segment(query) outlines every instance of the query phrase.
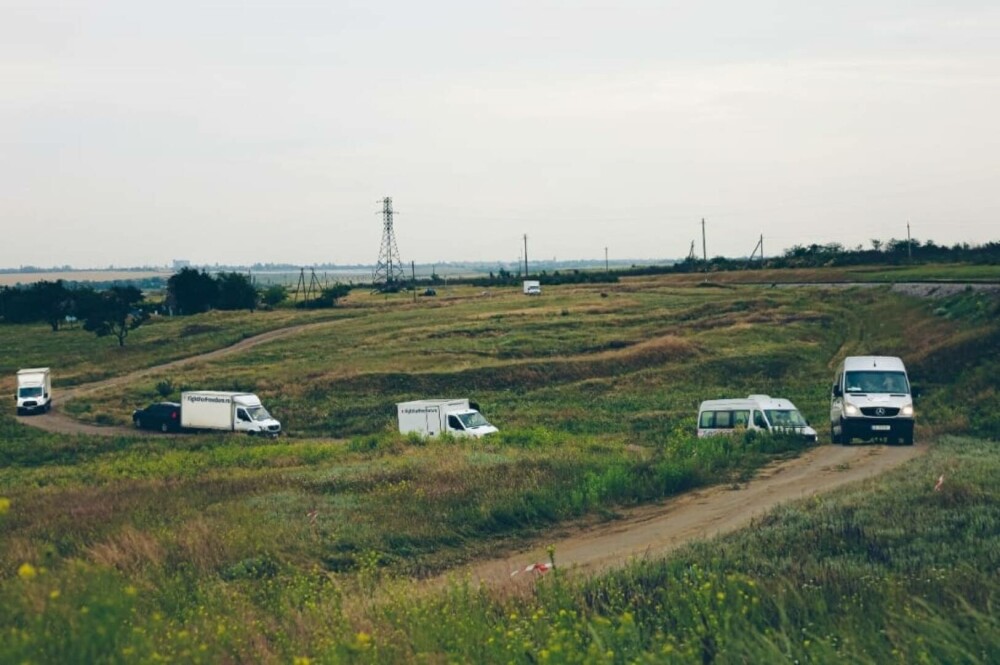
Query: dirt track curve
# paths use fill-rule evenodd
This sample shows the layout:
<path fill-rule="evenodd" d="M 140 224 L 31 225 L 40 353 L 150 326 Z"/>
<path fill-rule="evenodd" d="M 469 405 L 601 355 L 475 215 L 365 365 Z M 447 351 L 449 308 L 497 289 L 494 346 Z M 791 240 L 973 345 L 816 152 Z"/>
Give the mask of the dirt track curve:
<path fill-rule="evenodd" d="M 873 477 L 918 456 L 926 450 L 926 445 L 907 446 L 862 445 L 850 446 L 821 445 L 807 451 L 797 458 L 778 461 L 766 467 L 749 482 L 737 488 L 719 486 L 692 492 L 655 505 L 649 505 L 623 511 L 617 520 L 591 525 L 569 524 L 558 528 L 532 548 L 450 572 L 449 577 L 464 570 L 475 581 L 492 586 L 526 585 L 534 579 L 531 573 L 510 576 L 530 564 L 548 562 L 547 546 L 554 545 L 557 565 L 562 569 L 587 574 L 618 567 L 636 558 L 661 556 L 693 540 L 708 538 L 746 526 L 755 517 L 782 503 L 824 492 L 848 483 Z M 62 391 L 55 409 L 48 414 L 16 418 L 21 423 L 56 433 L 72 434 L 81 433 L 107 436 L 137 433 L 130 428 L 97 426 L 79 422 L 60 411 L 61 405 L 78 396 L 133 381 L 169 369 L 239 353 L 260 344 L 320 327 L 336 325 L 338 320 L 292 326 L 260 334 L 227 347 Z M 143 431 L 143 435 L 156 436 L 161 434 Z"/>
<path fill-rule="evenodd" d="M 60 389 L 53 403 L 54 408 L 47 415 L 17 416 L 17 420 L 23 424 L 55 433 L 68 434 L 87 434 L 105 436 L 128 434 L 135 435 L 136 431 L 126 427 L 100 426 L 83 423 L 74 419 L 62 412 L 62 407 L 69 401 L 78 396 L 121 385 L 167 370 L 203 361 L 216 359 L 242 352 L 261 344 L 307 331 L 342 323 L 342 319 L 295 325 L 266 332 L 244 339 L 232 345 L 201 354 L 180 359 L 152 367 L 142 369 L 123 375 L 66 389 Z M 156 432 L 142 432 L 143 435 L 156 436 Z"/>
<path fill-rule="evenodd" d="M 634 559 L 657 558 L 691 541 L 708 538 L 747 526 L 753 519 L 782 503 L 814 495 L 848 483 L 873 477 L 916 457 L 927 450 L 927 445 L 906 446 L 864 445 L 844 446 L 820 445 L 793 459 L 775 462 L 764 469 L 748 483 L 737 488 L 718 486 L 685 494 L 656 505 L 643 506 L 624 512 L 620 519 L 591 526 L 573 526 L 553 532 L 549 538 L 530 549 L 465 568 L 473 581 L 492 586 L 522 586 L 531 582 L 534 574 L 523 572 L 531 564 L 548 562 L 547 546 L 554 545 L 556 564 L 561 570 L 587 574 L 622 566 Z"/>

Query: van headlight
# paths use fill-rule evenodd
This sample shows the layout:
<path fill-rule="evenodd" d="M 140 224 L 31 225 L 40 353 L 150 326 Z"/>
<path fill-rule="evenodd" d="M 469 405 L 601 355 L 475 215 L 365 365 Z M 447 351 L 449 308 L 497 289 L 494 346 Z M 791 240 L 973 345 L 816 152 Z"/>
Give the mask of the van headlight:
<path fill-rule="evenodd" d="M 912 417 L 914 414 L 914 410 L 912 404 L 909 404 L 902 407 L 900 414 L 903 416 L 908 416 Z"/>
<path fill-rule="evenodd" d="M 855 416 L 859 415 L 859 411 L 858 407 L 852 404 L 845 404 L 844 409 L 845 414 L 849 416 Z"/>

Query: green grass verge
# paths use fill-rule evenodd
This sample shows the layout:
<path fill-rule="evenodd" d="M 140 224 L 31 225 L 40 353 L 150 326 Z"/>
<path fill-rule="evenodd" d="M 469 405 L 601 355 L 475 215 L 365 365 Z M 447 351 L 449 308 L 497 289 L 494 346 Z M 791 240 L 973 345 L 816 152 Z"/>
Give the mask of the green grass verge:
<path fill-rule="evenodd" d="M 1000 629 L 994 608 L 1000 596 L 1000 453 L 993 442 L 951 437 L 900 470 L 835 493 L 778 509 L 739 533 L 688 548 L 663 561 L 645 562 L 595 579 L 577 580 L 550 573 L 529 596 L 494 593 L 456 581 L 446 590 L 416 592 L 406 580 L 386 580 L 373 552 L 352 578 L 332 577 L 309 565 L 292 566 L 264 552 L 224 565 L 211 577 L 200 577 L 189 564 L 153 571 L 139 564 L 108 566 L 85 560 L 36 562 L 6 576 L 0 589 L 0 658 L 6 662 L 56 662 L 79 661 L 289 662 L 298 657 L 317 662 L 510 662 L 518 663 L 637 662 L 948 662 L 987 663 L 1000 651 Z M 16 504 L 0 520 L 19 521 Z M 936 477 L 946 475 L 940 491 L 933 490 Z M 143 546 L 134 534 L 131 548 Z"/>

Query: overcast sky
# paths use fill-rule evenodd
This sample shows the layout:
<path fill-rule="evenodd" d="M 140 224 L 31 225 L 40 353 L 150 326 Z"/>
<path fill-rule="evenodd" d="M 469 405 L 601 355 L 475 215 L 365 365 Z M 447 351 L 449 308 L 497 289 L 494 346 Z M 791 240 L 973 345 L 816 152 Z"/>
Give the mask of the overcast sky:
<path fill-rule="evenodd" d="M 379 198 L 393 196 L 398 245 L 403 261 L 516 260 L 527 232 L 529 258 L 616 258 L 685 257 L 705 217 L 709 255 L 747 256 L 763 233 L 766 253 L 813 242 L 869 245 L 870 239 L 905 238 L 908 220 L 915 238 L 946 243 L 1000 240 L 1000 3 L 879 0 L 828 2 L 467 2 L 192 2 L 0 0 L 0 267 L 71 264 L 76 267 L 164 264 L 178 257 L 200 263 L 374 263 L 382 233 Z"/>

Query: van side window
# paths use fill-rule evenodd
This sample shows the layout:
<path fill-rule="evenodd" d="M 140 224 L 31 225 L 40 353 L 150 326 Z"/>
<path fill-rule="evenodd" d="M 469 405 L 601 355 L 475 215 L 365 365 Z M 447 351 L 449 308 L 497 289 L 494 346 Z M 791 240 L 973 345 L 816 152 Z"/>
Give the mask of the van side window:
<path fill-rule="evenodd" d="M 757 428 L 764 429 L 768 429 L 768 425 L 761 411 L 754 411 L 754 424 Z"/>
<path fill-rule="evenodd" d="M 700 417 L 699 423 L 699 427 L 703 429 L 710 429 L 714 428 L 714 420 L 715 413 L 710 411 L 703 411 Z"/>
<path fill-rule="evenodd" d="M 733 426 L 746 428 L 748 426 L 750 415 L 750 411 L 733 411 Z"/>
<path fill-rule="evenodd" d="M 250 418 L 245 410 L 241 408 L 237 410 L 237 418 L 241 421 L 249 422 Z"/>
<path fill-rule="evenodd" d="M 732 427 L 732 412 L 728 411 L 719 411 L 715 413 L 715 428 L 728 428 Z"/>

